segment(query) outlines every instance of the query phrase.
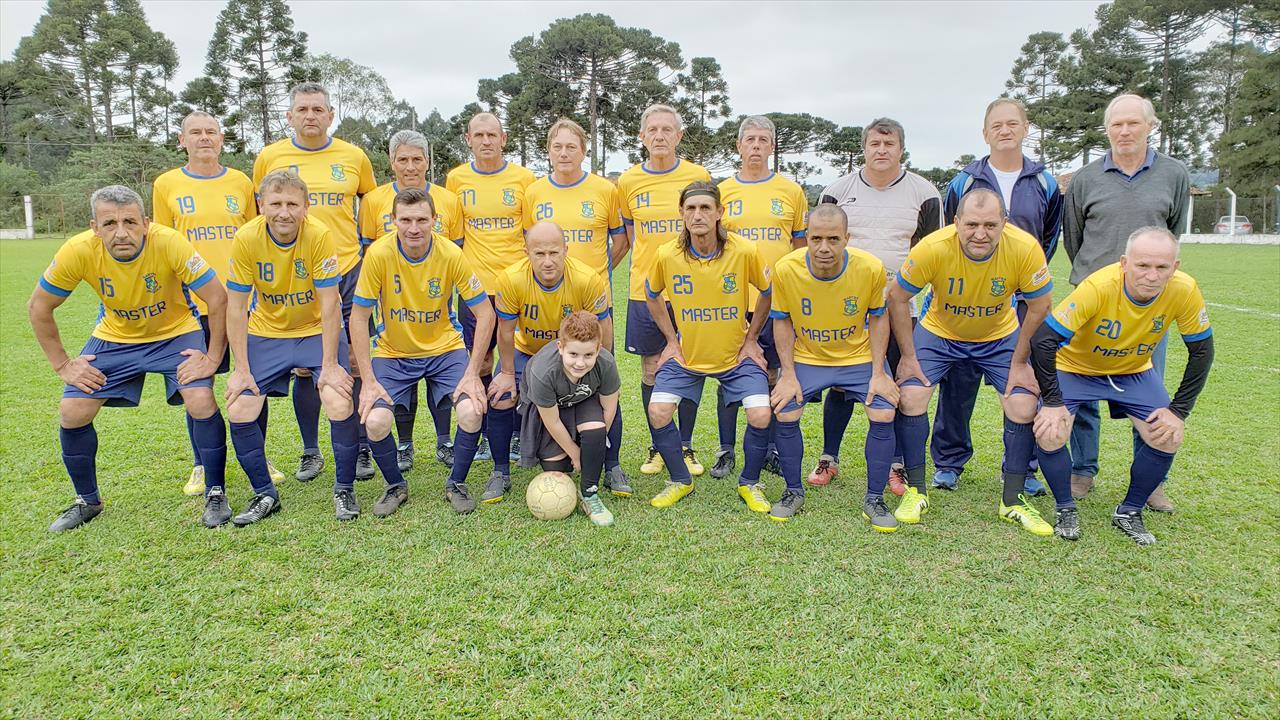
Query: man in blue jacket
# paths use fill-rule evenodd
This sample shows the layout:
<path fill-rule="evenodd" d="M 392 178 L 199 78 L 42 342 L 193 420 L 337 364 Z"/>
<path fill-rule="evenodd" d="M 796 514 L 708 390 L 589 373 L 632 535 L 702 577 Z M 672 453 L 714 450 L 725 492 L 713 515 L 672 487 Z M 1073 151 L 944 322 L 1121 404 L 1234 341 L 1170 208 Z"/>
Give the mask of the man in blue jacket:
<path fill-rule="evenodd" d="M 1025 107 L 1019 101 L 1009 98 L 999 98 L 987 105 L 982 134 L 990 149 L 989 155 L 970 163 L 950 183 L 945 194 L 943 207 L 946 224 L 953 223 L 960 198 L 973 189 L 989 189 L 1000 196 L 1008 213 L 1008 220 L 1039 240 L 1048 261 L 1057 249 L 1061 225 L 1063 200 L 1055 178 L 1041 164 L 1022 155 L 1022 145 L 1029 131 Z M 942 382 L 931 443 L 931 454 L 935 468 L 933 487 L 955 490 L 961 472 L 973 453 L 969 426 L 982 376 L 976 366 L 960 366 L 953 369 Z M 1045 488 L 1029 467 L 1024 488 L 1029 495 L 1044 495 Z M 1018 316 L 1021 321 L 1026 311 L 1026 304 L 1018 297 Z"/>

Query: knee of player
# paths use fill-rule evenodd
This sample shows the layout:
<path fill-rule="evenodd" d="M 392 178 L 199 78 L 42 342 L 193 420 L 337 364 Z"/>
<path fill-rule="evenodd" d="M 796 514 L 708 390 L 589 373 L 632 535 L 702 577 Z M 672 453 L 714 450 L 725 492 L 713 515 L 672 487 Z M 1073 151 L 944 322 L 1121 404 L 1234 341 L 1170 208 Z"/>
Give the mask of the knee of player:
<path fill-rule="evenodd" d="M 1023 424 L 1033 422 L 1037 406 L 1037 400 L 1035 396 L 1023 393 L 1016 393 L 1004 401 L 1004 414 L 1013 422 Z"/>
<path fill-rule="evenodd" d="M 1069 432 L 1046 431 L 1048 432 L 1036 432 L 1035 437 L 1037 446 L 1042 450 L 1050 453 L 1055 452 L 1065 446 L 1069 437 Z"/>
<path fill-rule="evenodd" d="M 744 408 L 744 412 L 748 424 L 756 428 L 766 428 L 769 426 L 772 414 L 767 404 L 763 406 L 749 407 Z"/>
<path fill-rule="evenodd" d="M 888 423 L 894 421 L 896 414 L 895 410 L 883 408 L 866 408 L 866 413 L 869 421 L 880 423 Z"/>
<path fill-rule="evenodd" d="M 578 431 L 583 433 L 594 430 L 605 430 L 605 424 L 601 421 L 591 421 L 587 422 L 581 423 L 576 426 Z"/>
<path fill-rule="evenodd" d="M 1181 438 L 1177 439 L 1169 437 L 1162 438 L 1158 440 L 1148 437 L 1143 440 L 1151 447 L 1164 453 L 1173 454 L 1177 452 L 1181 444 Z"/>
<path fill-rule="evenodd" d="M 394 414 L 390 409 L 379 406 L 370 411 L 365 421 L 366 431 L 369 438 L 375 441 L 379 441 L 386 437 L 390 432 L 394 422 Z"/>
<path fill-rule="evenodd" d="M 475 432 L 479 430 L 483 415 L 474 401 L 469 398 L 464 397 L 455 404 L 455 412 L 458 426 L 466 432 Z"/>
<path fill-rule="evenodd" d="M 320 395 L 323 408 L 330 420 L 337 421 L 344 420 L 350 416 L 353 410 L 353 405 L 351 399 L 345 397 L 335 389 L 326 387 L 321 390 Z"/>
<path fill-rule="evenodd" d="M 650 403 L 647 409 L 650 424 L 657 428 L 664 427 L 671 421 L 676 406 L 672 403 Z"/>
<path fill-rule="evenodd" d="M 102 403 L 86 398 L 62 398 L 59 407 L 59 418 L 61 427 L 71 429 L 85 426 L 93 421 Z"/>
<path fill-rule="evenodd" d="M 189 415 L 193 418 L 199 420 L 207 419 L 217 412 L 218 408 L 211 388 L 200 387 L 181 391 L 185 407 Z"/>
<path fill-rule="evenodd" d="M 803 415 L 803 407 L 790 412 L 781 412 L 776 415 L 779 422 L 798 422 Z"/>
<path fill-rule="evenodd" d="M 228 404 L 227 411 L 228 422 L 241 423 L 256 421 L 261 413 L 266 396 L 245 394 L 237 397 Z"/>
<path fill-rule="evenodd" d="M 931 395 L 931 389 L 912 385 L 903 387 L 900 394 L 899 409 L 904 415 L 919 415 L 926 411 Z"/>

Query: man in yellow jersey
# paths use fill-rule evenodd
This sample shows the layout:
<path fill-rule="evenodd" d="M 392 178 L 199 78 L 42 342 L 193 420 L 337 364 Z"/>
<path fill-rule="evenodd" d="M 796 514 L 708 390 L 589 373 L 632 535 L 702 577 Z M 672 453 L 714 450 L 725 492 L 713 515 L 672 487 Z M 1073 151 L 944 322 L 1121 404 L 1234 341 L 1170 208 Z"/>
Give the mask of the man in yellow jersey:
<path fill-rule="evenodd" d="M 351 328 L 354 359 L 365 379 L 360 398 L 360 414 L 367 426 L 373 452 L 388 487 L 373 509 L 374 516 L 387 517 L 408 500 L 408 486 L 397 466 L 396 445 L 389 435 L 394 418 L 393 407 L 406 406 L 411 392 L 421 380 L 427 382 L 429 403 L 443 407 L 447 417 L 450 402 L 459 414 L 455 459 L 445 489 L 445 498 L 458 513 L 472 513 L 476 505 L 465 482 L 476 451 L 487 398 L 480 377 L 481 354 L 468 357 L 460 334 L 448 317 L 449 300 L 455 289 L 463 303 L 475 308 L 478 335 L 483 341 L 493 332 L 494 320 L 484 289 L 457 245 L 432 231 L 436 224 L 434 200 L 423 188 L 407 188 L 396 194 L 391 209 L 395 230 L 382 236 L 367 249 L 356 295 Z M 381 323 L 371 359 L 369 349 L 368 322 L 376 306 Z"/>
<path fill-rule="evenodd" d="M 641 114 L 640 137 L 649 158 L 624 172 L 618 180 L 625 235 L 620 235 L 612 251 L 615 265 L 630 249 L 629 290 L 626 329 L 626 350 L 642 358 L 642 402 L 648 407 L 666 340 L 650 310 L 644 287 L 662 246 L 678 238 L 682 227 L 680 193 L 693 181 L 711 181 L 706 168 L 679 158 L 676 152 L 683 135 L 682 119 L 672 106 L 656 104 L 649 107 Z M 700 476 L 704 470 L 690 446 L 699 403 L 697 398 L 680 402 L 677 426 L 681 438 L 683 461 L 691 475 Z M 643 474 L 652 475 L 662 472 L 664 457 L 651 445 L 646 462 L 640 468 Z"/>
<path fill-rule="evenodd" d="M 1045 537 L 1054 533 L 1023 492 L 1024 474 L 1035 444 L 1031 425 L 1036 409 L 1038 388 L 1028 360 L 1030 339 L 1050 308 L 1052 283 L 1041 246 L 1035 238 L 1008 222 L 1001 196 L 986 188 L 969 191 L 957 204 L 956 223 L 929 234 L 911 249 L 889 291 L 888 305 L 901 355 L 896 377 L 902 387 L 895 429 L 899 449 L 903 454 L 908 486 L 894 515 L 899 522 L 914 524 L 930 509 L 925 482 L 925 448 L 930 428 L 926 411 L 936 383 L 954 366 L 964 362 L 976 365 L 1000 395 L 1004 414 L 1003 492 L 998 515 L 1036 535 Z M 920 323 L 911 330 L 910 301 L 927 286 L 933 286 L 923 304 Z M 1029 308 L 1020 328 L 1012 299 L 1019 292 Z"/>
<path fill-rule="evenodd" d="M 101 406 L 138 406 L 147 372 L 164 375 L 169 404 L 184 404 L 192 422 L 197 455 L 205 470 L 206 506 L 202 521 L 211 528 L 230 518 L 224 487 L 227 430 L 212 393 L 212 376 L 225 349 L 226 294 L 215 273 L 180 233 L 146 219 L 141 198 L 132 190 L 119 185 L 101 188 L 90 196 L 91 229 L 66 240 L 39 281 L 28 305 L 30 323 L 43 352 L 65 385 L 59 408 L 62 457 L 76 492 L 77 500 L 50 525 L 50 531 L 61 532 L 79 527 L 95 518 L 103 509 L 96 476 L 97 435 L 93 422 Z M 99 296 L 102 307 L 99 321 L 81 353 L 73 359 L 65 351 L 53 313 L 82 281 Z M 204 303 L 209 320 L 209 341 L 206 345 L 188 290 L 193 291 Z"/>
<path fill-rule="evenodd" d="M 395 180 L 379 187 L 362 198 L 360 206 L 362 244 L 367 245 L 385 234 L 396 231 L 393 213 L 393 200 L 401 190 L 412 188 L 424 189 L 431 197 L 435 219 L 433 233 L 461 245 L 463 236 L 463 222 L 460 204 L 455 194 L 438 185 L 431 184 L 426 177 L 430 167 L 430 145 L 423 134 L 413 130 L 399 130 L 389 140 L 389 156 Z M 410 390 L 407 405 L 395 405 L 396 436 L 399 440 L 397 452 L 399 469 L 406 473 L 412 468 L 414 459 L 413 432 L 418 405 L 418 393 L 416 383 Z M 436 432 L 436 458 L 446 465 L 452 465 L 453 449 L 449 437 L 451 412 L 447 406 L 434 404 L 430 408 Z M 450 297 L 445 299 L 449 302 L 449 318 L 454 319 Z"/>
<path fill-rule="evenodd" d="M 465 139 L 474 156 L 474 161 L 451 169 L 446 180 L 446 187 L 457 195 L 461 203 L 464 222 L 464 255 L 489 294 L 491 309 L 497 277 L 523 252 L 523 207 L 526 188 L 534 181 L 534 174 L 525 167 L 504 160 L 503 151 L 507 137 L 498 118 L 491 113 L 483 112 L 475 115 L 468 123 Z M 464 340 L 469 351 L 483 355 L 482 379 L 487 387 L 492 379 L 492 352 L 496 344 L 496 336 L 484 347 L 477 348 L 474 343 L 476 317 L 466 305 L 458 307 Z M 488 443 L 491 447 L 495 437 L 511 437 L 510 424 L 514 423 L 514 409 L 492 410 L 486 416 Z M 512 453 L 510 447 L 488 449 L 483 443 L 476 456 L 485 461 L 492 455 L 496 466 L 500 455 L 508 468 Z"/>
<path fill-rule="evenodd" d="M 545 220 L 533 225 L 525 235 L 526 258 L 498 276 L 495 287 L 498 322 L 498 345 L 501 366 L 488 391 L 494 416 L 504 412 L 513 414 L 525 363 L 544 346 L 557 339 L 561 322 L 578 309 L 589 311 L 599 319 L 602 327 L 602 344 L 612 343 L 613 332 L 608 287 L 604 278 L 591 267 L 570 257 L 566 235 L 556 223 Z M 480 499 L 487 504 L 501 501 L 511 486 L 509 465 L 497 450 L 510 445 L 510 434 L 493 440 L 495 468 Z M 630 487 L 624 475 L 614 489 L 615 494 L 630 495 Z"/>
<path fill-rule="evenodd" d="M 849 247 L 848 216 L 838 205 L 822 204 L 809 213 L 806 249 L 795 250 L 774 264 L 771 316 L 781 371 L 771 399 L 777 419 L 777 446 L 787 490 L 769 513 L 772 520 L 787 521 L 804 505 L 804 491 L 800 476 L 805 446 L 799 425 L 806 399 L 836 386 L 863 404 L 870 422 L 864 448 L 867 470 L 867 486 L 862 513 L 876 532 L 894 532 L 898 523 L 885 505 L 883 497 L 894 449 L 893 423 L 899 392 L 886 362 L 890 323 L 885 313 L 886 270 L 880 260 L 866 251 Z"/>
<path fill-rule="evenodd" d="M 298 175 L 310 190 L 308 217 L 323 224 L 329 229 L 339 260 L 341 309 L 344 321 L 349 317 L 352 297 L 358 277 L 360 258 L 360 235 L 356 221 L 356 199 L 376 188 L 371 161 L 361 148 L 328 135 L 334 116 L 327 89 L 321 83 L 301 83 L 290 90 L 290 107 L 285 116 L 293 131 L 293 137 L 283 139 L 264 148 L 254 163 L 254 183 L 257 187 L 269 172 L 288 168 Z M 306 368 L 299 368 L 293 386 L 292 398 L 303 446 L 296 479 L 306 482 L 314 479 L 325 466 L 318 448 L 318 426 L 321 404 L 314 380 L 308 377 Z M 361 479 L 372 478 L 373 467 L 367 448 L 362 448 L 356 475 Z"/>
<path fill-rule="evenodd" d="M 221 165 L 220 157 L 223 146 L 223 133 L 217 118 L 203 111 L 192 111 L 180 125 L 179 144 L 187 153 L 188 161 L 184 166 L 162 173 L 153 184 L 153 221 L 178 230 L 192 244 L 222 281 L 228 276 L 231 243 L 237 228 L 257 215 L 253 183 L 243 172 Z M 194 465 L 183 492 L 188 495 L 199 495 L 205 491 L 204 472 L 196 449 L 193 424 L 188 415 L 187 430 L 193 449 Z M 207 308 L 196 296 L 195 301 L 206 342 L 211 342 Z M 216 372 L 222 375 L 230 370 L 230 355 L 224 352 Z M 285 476 L 268 461 L 269 470 L 274 481 L 282 482 Z M 266 404 L 260 422 L 265 431 L 267 420 Z"/>
<path fill-rule="evenodd" d="M 744 438 L 744 468 L 738 482 L 738 493 L 751 511 L 765 513 L 771 509 L 758 478 L 767 448 L 767 430 L 772 416 L 764 357 L 757 340 L 769 313 L 771 291 L 768 272 L 761 262 L 755 245 L 727 232 L 720 223 L 724 211 L 717 186 L 699 180 L 687 186 L 678 197 L 684 227 L 676 241 L 662 248 L 645 284 L 651 315 L 666 341 L 648 409 L 654 445 L 662 455 L 671 477 L 665 489 L 651 500 L 653 507 L 668 508 L 693 491 L 692 474 L 682 461 L 680 434 L 671 421 L 681 400 L 699 401 L 706 377 L 714 378 L 725 387 L 726 402 L 741 402 L 749 423 Z M 760 291 L 749 326 L 747 322 L 748 283 Z M 664 291 L 669 295 L 675 321 L 665 312 Z"/>
<path fill-rule="evenodd" d="M 737 174 L 719 183 L 726 210 L 723 223 L 727 230 L 756 243 L 762 261 L 771 271 L 779 259 L 804 243 L 808 202 L 803 188 L 796 182 L 768 169 L 775 145 L 775 125 L 767 116 L 749 116 L 741 122 L 738 131 L 737 148 L 742 166 Z M 710 473 L 715 478 L 727 477 L 736 467 L 735 451 L 738 407 L 723 401 L 723 388 L 718 391 L 717 415 L 720 446 Z M 773 340 L 773 323 L 766 323 L 759 340 L 767 362 L 772 384 L 776 379 L 779 361 Z M 772 424 L 764 469 L 778 475 L 782 474 L 774 437 L 776 429 Z M 755 292 L 748 301 L 754 306 Z"/>
<path fill-rule="evenodd" d="M 585 130 L 572 120 L 561 118 L 548 131 L 548 147 L 551 175 L 537 180 L 526 190 L 523 219 L 526 230 L 542 220 L 553 220 L 563 231 L 568 244 L 569 257 L 582 262 L 600 274 L 606 282 L 612 304 L 611 272 L 623 256 L 612 254 L 613 239 L 625 237 L 620 211 L 621 199 L 615 183 L 582 169 L 587 143 Z M 606 443 L 605 483 L 616 489 L 630 484 L 621 466 L 619 454 L 622 438 L 622 415 L 620 408 L 613 416 Z M 606 349 L 613 353 L 611 332 Z"/>
<path fill-rule="evenodd" d="M 266 472 L 261 428 L 254 422 L 267 396 L 287 395 L 293 368 L 304 368 L 311 371 L 307 377 L 318 385 L 320 397 L 329 418 L 336 473 L 334 506 L 338 520 L 352 520 L 360 514 L 353 490 L 359 422 L 352 399 L 352 379 L 347 370 L 348 340 L 342 328 L 339 261 L 329 228 L 308 218 L 310 192 L 306 184 L 289 169 L 269 172 L 258 186 L 261 215 L 238 230 L 233 243 L 230 275 L 226 284 L 229 292 L 227 333 L 234 364 L 227 382 L 228 413 L 235 452 L 255 492 L 246 510 L 231 520 L 238 526 L 256 523 L 281 509 L 276 487 Z M 247 313 L 251 295 L 255 303 L 251 317 Z"/>
<path fill-rule="evenodd" d="M 1032 343 L 1032 360 L 1044 403 L 1034 422 L 1041 467 L 1058 501 L 1057 533 L 1068 540 L 1079 538 L 1078 515 L 1070 489 L 1072 460 L 1066 446 L 1077 410 L 1083 403 L 1103 400 L 1129 417 L 1141 437 L 1131 464 L 1129 490 L 1112 515 L 1112 525 L 1142 547 L 1157 540 L 1144 526 L 1142 511 L 1155 489 L 1164 481 L 1185 433 L 1185 422 L 1207 380 L 1215 351 L 1206 304 L 1195 280 L 1179 270 L 1178 238 L 1164 226 L 1147 226 L 1130 233 L 1120 262 L 1095 271 L 1061 302 L 1036 333 Z M 1152 357 L 1176 321 L 1189 355 L 1183 377 L 1171 401 Z"/>

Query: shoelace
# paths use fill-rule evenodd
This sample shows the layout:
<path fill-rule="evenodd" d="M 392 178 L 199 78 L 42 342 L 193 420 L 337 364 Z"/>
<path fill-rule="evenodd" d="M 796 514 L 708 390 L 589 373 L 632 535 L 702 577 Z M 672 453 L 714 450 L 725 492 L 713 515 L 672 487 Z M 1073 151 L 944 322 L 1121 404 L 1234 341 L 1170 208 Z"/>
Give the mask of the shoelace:
<path fill-rule="evenodd" d="M 830 470 L 832 464 L 830 460 L 824 459 L 820 459 L 817 466 L 815 473 L 821 473 Z"/>
<path fill-rule="evenodd" d="M 257 495 L 251 502 L 247 514 L 255 516 L 259 519 L 265 517 L 266 513 L 269 509 L 269 496 L 263 495 Z"/>
<path fill-rule="evenodd" d="M 341 492 L 336 495 L 337 499 L 343 510 L 349 512 L 354 511 L 353 504 L 354 498 L 353 494 L 346 492 Z"/>
<path fill-rule="evenodd" d="M 873 510 L 876 510 L 875 514 L 884 515 L 888 515 L 889 511 L 882 497 L 880 498 L 875 498 L 871 503 Z"/>
<path fill-rule="evenodd" d="M 1030 502 L 1025 494 L 1019 494 L 1019 499 L 1023 507 L 1021 508 L 1020 512 L 1032 519 L 1043 521 L 1043 518 L 1035 507 Z"/>
<path fill-rule="evenodd" d="M 453 487 L 453 493 L 457 495 L 463 499 L 469 499 L 469 492 L 465 486 L 459 484 Z"/>
<path fill-rule="evenodd" d="M 587 505 L 589 509 L 589 514 L 593 515 L 605 512 L 605 508 L 602 501 L 596 494 L 585 498 L 584 501 Z"/>
<path fill-rule="evenodd" d="M 779 501 L 780 504 L 788 508 L 793 508 L 797 505 L 802 496 L 798 493 L 786 492 Z"/>

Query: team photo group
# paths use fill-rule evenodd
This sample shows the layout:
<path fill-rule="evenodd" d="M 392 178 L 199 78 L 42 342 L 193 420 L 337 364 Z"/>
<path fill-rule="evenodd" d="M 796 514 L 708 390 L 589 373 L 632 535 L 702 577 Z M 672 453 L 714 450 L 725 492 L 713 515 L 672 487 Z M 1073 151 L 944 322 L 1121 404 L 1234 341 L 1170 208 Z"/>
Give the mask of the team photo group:
<path fill-rule="evenodd" d="M 163 375 L 168 403 L 184 406 L 193 462 L 185 493 L 204 496 L 203 526 L 252 525 L 280 511 L 285 474 L 307 483 L 331 469 L 336 520 L 358 519 L 357 481 L 383 476 L 372 515 L 389 517 L 410 499 L 409 470 L 431 466 L 414 494 L 432 493 L 463 515 L 512 495 L 512 464 L 576 476 L 578 508 L 596 526 L 616 522 L 608 506 L 633 497 L 631 473 L 666 477 L 666 486 L 646 501 L 659 510 L 687 502 L 703 474 L 732 483 L 746 510 L 780 523 L 792 520 L 835 479 L 867 486 L 859 511 L 869 529 L 887 534 L 927 520 L 941 490 L 956 490 L 976 445 L 1002 444 L 1002 488 L 993 515 L 1035 536 L 1079 540 L 1083 525 L 1077 503 L 1094 489 L 1102 411 L 1133 426 L 1128 492 L 1099 518 L 1142 546 L 1154 543 L 1143 510 L 1173 512 L 1163 487 L 1215 354 L 1206 303 L 1194 279 L 1179 269 L 1179 234 L 1186 224 L 1191 183 L 1184 164 L 1148 146 L 1159 121 L 1151 102 L 1134 94 L 1112 98 L 1103 122 L 1110 149 L 1063 182 L 1023 153 L 1028 117 L 1019 101 L 1000 97 L 973 119 L 989 151 L 956 174 L 944 192 L 903 166 L 907 130 L 887 116 L 868 121 L 861 136 L 866 164 L 825 187 L 812 208 L 801 185 L 771 170 L 776 128 L 765 115 L 742 119 L 736 136 L 740 169 L 717 183 L 705 168 L 681 158 L 682 118 L 670 105 L 648 106 L 638 124 L 647 159 L 611 179 L 586 171 L 587 134 L 569 118 L 554 122 L 546 137 L 547 177 L 505 159 L 501 118 L 486 112 L 471 117 L 464 137 L 474 159 L 449 171 L 443 186 L 429 182 L 431 149 L 421 132 L 400 130 L 386 148 L 394 180 L 379 186 L 365 151 L 329 134 L 335 115 L 325 86 L 305 82 L 289 92 L 289 136 L 262 149 L 249 176 L 223 164 L 220 118 L 198 111 L 182 119 L 179 141 L 188 161 L 154 180 L 149 213 L 139 188 L 110 185 L 91 194 L 92 227 L 66 240 L 37 282 L 28 307 L 35 338 L 63 383 L 58 438 L 76 499 L 49 527 L 54 533 L 79 528 L 102 513 L 94 419 L 102 406 L 138 406 L 147 374 Z M 84 348 L 72 356 L 60 335 L 54 312 L 84 282 L 102 303 L 97 323 Z M 290 396 L 299 438 L 297 470 L 267 457 L 268 397 Z M 691 441 L 707 378 L 715 380 L 716 453 L 700 458 Z M 254 492 L 237 513 L 226 492 L 227 439 Z M 1164 384 L 1168 335 L 1176 324 L 1188 361 L 1172 398 Z M 864 438 L 865 479 L 842 469 L 840 445 L 849 433 Z M 642 465 L 622 467 L 623 432 L 649 443 Z M 980 392 L 994 392 L 1004 416 L 970 423 Z M 433 452 L 416 452 L 417 413 L 424 403 L 432 422 Z M 645 418 L 623 416 L 620 397 L 638 386 Z M 639 355 L 639 377 L 621 377 L 618 352 Z M 1070 277 L 1052 277 L 1048 262 L 1061 250 L 1070 259 Z M 821 417 L 821 438 L 801 433 L 805 410 Z M 625 308 L 614 304 L 614 272 L 628 276 Z M 320 414 L 328 419 L 331 451 L 320 452 Z M 1042 515 L 1031 498 L 1051 495 L 1054 513 Z M 864 408 L 866 427 L 850 427 L 857 404 Z M 766 488 L 766 473 L 782 477 L 782 489 Z"/>

